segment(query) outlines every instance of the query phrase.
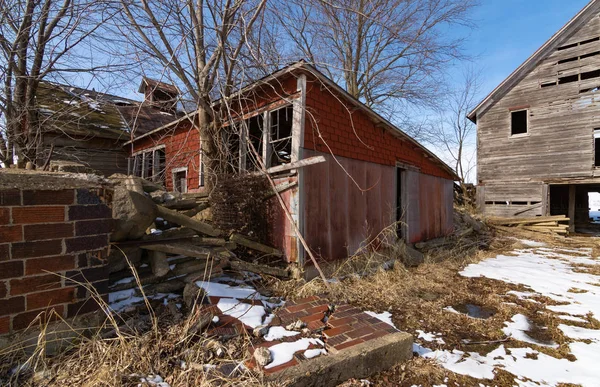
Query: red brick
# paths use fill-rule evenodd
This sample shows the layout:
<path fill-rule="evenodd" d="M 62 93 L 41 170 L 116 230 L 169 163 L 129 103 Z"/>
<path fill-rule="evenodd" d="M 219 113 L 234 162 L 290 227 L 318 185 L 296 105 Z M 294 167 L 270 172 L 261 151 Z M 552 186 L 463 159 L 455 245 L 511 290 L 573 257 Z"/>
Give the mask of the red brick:
<path fill-rule="evenodd" d="M 110 208 L 105 205 L 77 205 L 69 207 L 69 220 L 80 220 L 97 219 L 101 219 L 112 218 L 112 212 Z"/>
<path fill-rule="evenodd" d="M 65 239 L 66 251 L 68 253 L 82 251 L 88 251 L 97 250 L 108 246 L 109 241 L 108 238 L 108 234 L 101 235 L 92 236 L 84 237 Z"/>
<path fill-rule="evenodd" d="M 42 240 L 55 239 L 69 237 L 73 236 L 73 223 L 60 223 L 58 224 L 45 224 L 25 225 L 24 230 L 25 240 L 30 241 Z"/>
<path fill-rule="evenodd" d="M 343 349 L 363 343 L 365 341 L 362 339 L 358 339 L 350 341 L 334 346 L 334 348 L 337 350 L 343 350 Z"/>
<path fill-rule="evenodd" d="M 333 317 L 328 320 L 328 324 L 332 326 L 332 327 L 336 327 L 344 325 L 349 324 L 355 321 L 355 319 L 352 315 L 348 317 L 340 318 L 333 318 Z"/>
<path fill-rule="evenodd" d="M 325 305 L 316 306 L 309 309 L 306 311 L 310 314 L 323 313 L 329 310 L 329 306 L 325 304 Z"/>
<path fill-rule="evenodd" d="M 32 207 L 16 207 L 12 208 L 12 216 L 13 224 L 22 224 L 45 223 L 50 223 L 63 222 L 65 219 L 65 207 L 61 206 L 57 206 L 39 207 L 36 206 Z"/>
<path fill-rule="evenodd" d="M 49 321 L 54 321 L 59 319 L 59 316 L 62 316 L 64 312 L 64 305 L 58 305 L 46 310 L 40 310 L 30 311 L 19 314 L 13 318 L 13 331 L 17 331 L 26 328 L 39 316 L 40 321 L 35 323 L 36 327 L 40 322 L 44 324 Z"/>
<path fill-rule="evenodd" d="M 331 337 L 348 332 L 353 330 L 353 327 L 349 325 L 344 325 L 334 328 L 326 330 L 322 332 L 328 337 Z"/>
<path fill-rule="evenodd" d="M 10 258 L 10 244 L 0 244 L 0 262 L 9 260 Z"/>
<path fill-rule="evenodd" d="M 371 327 L 367 326 L 365 326 L 358 329 L 356 329 L 345 334 L 349 337 L 353 339 L 368 335 L 374 333 L 375 331 L 376 330 Z"/>
<path fill-rule="evenodd" d="M 298 362 L 294 357 L 292 360 L 288 362 L 272 368 L 266 369 L 264 370 L 265 374 L 273 374 L 283 370 L 290 367 L 294 366 L 298 364 Z"/>
<path fill-rule="evenodd" d="M 16 189 L 11 189 L 13 190 L 0 190 L 0 206 L 17 206 L 21 205 L 21 194 L 20 190 Z"/>
<path fill-rule="evenodd" d="M 83 236 L 103 234 L 110 234 L 112 230 L 113 226 L 113 219 L 102 219 L 98 220 L 82 221 L 77 221 L 75 225 L 75 235 L 79 236 Z"/>
<path fill-rule="evenodd" d="M 49 275 L 33 276 L 16 279 L 12 279 L 10 282 L 10 293 L 12 296 L 58 288 L 61 286 L 61 279 L 58 275 L 48 274 Z"/>
<path fill-rule="evenodd" d="M 66 255 L 62 256 L 56 256 L 40 258 L 33 258 L 25 260 L 25 275 L 33 275 L 48 272 L 56 273 L 75 269 L 75 257 L 71 255 Z"/>
<path fill-rule="evenodd" d="M 8 315 L 17 313 L 21 312 L 25 310 L 25 299 L 22 295 L 18 297 L 14 297 L 7 299 L 0 299 L 0 311 L 1 315 Z"/>
<path fill-rule="evenodd" d="M 11 278 L 20 277 L 24 274 L 23 261 L 11 261 L 7 262 L 0 262 L 0 279 L 4 279 Z"/>
<path fill-rule="evenodd" d="M 0 335 L 6 334 L 10 332 L 10 317 L 8 316 L 4 316 L 6 317 L 0 317 Z"/>
<path fill-rule="evenodd" d="M 301 320 L 306 323 L 308 323 L 314 321 L 321 321 L 324 317 L 324 313 L 315 313 L 317 314 L 312 314 L 305 317 L 301 317 Z"/>
<path fill-rule="evenodd" d="M 11 209 L 9 208 L 0 208 L 0 225 L 5 225 L 10 224 L 10 219 Z"/>
<path fill-rule="evenodd" d="M 67 287 L 69 288 L 64 288 L 41 292 L 30 294 L 27 295 L 27 310 L 32 310 L 39 309 L 54 305 L 73 302 L 74 298 L 75 287 Z"/>
<path fill-rule="evenodd" d="M 22 226 L 18 225 L 12 226 L 0 226 L 0 243 L 18 242 L 23 240 L 23 233 Z"/>
<path fill-rule="evenodd" d="M 62 240 L 59 239 L 52 240 L 31 242 L 13 243 L 12 246 L 11 253 L 12 259 L 40 257 L 54 255 L 58 255 L 62 253 Z"/>
<path fill-rule="evenodd" d="M 303 303 L 304 304 L 299 304 L 287 307 L 286 310 L 290 312 L 291 313 L 295 313 L 301 311 L 306 311 L 304 310 L 308 309 L 309 305 L 307 305 Z"/>
<path fill-rule="evenodd" d="M 74 190 L 61 190 L 57 191 L 47 190 L 23 191 L 23 205 L 27 206 L 36 205 L 69 205 L 74 203 L 75 197 Z"/>
<path fill-rule="evenodd" d="M 365 342 L 371 340 L 381 337 L 382 337 L 389 334 L 387 331 L 383 330 L 378 330 L 373 333 L 369 335 L 362 337 L 362 338 Z"/>
<path fill-rule="evenodd" d="M 6 297 L 8 293 L 7 281 L 0 281 L 0 299 Z"/>

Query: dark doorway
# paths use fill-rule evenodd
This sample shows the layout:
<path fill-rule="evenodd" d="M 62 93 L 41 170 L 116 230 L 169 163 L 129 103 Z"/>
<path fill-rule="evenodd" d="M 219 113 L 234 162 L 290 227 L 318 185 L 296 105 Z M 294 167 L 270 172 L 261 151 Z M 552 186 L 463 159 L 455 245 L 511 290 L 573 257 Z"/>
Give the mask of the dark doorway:
<path fill-rule="evenodd" d="M 404 239 L 405 235 L 405 211 L 403 198 L 404 188 L 404 173 L 405 171 L 401 168 L 396 168 L 396 214 L 397 230 L 397 234 L 399 239 Z"/>

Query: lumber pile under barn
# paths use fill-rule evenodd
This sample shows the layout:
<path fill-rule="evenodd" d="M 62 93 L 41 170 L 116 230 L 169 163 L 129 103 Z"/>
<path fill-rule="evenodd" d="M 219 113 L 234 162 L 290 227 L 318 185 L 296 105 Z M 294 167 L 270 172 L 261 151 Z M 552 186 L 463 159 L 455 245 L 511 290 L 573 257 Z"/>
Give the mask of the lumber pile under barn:
<path fill-rule="evenodd" d="M 558 215 L 556 216 L 535 217 L 529 218 L 507 218 L 491 217 L 486 219 L 488 224 L 500 230 L 508 230 L 515 229 L 548 234 L 567 235 L 569 230 L 569 218 L 563 215 Z"/>

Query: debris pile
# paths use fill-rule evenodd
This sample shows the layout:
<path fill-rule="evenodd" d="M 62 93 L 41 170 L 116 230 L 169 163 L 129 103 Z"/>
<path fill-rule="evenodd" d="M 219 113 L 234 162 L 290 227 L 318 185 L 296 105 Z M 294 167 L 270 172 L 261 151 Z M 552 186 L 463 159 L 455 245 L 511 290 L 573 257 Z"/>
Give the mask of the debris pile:
<path fill-rule="evenodd" d="M 277 249 L 259 242 L 253 238 L 238 232 L 226 233 L 211 222 L 211 204 L 206 194 L 185 194 L 176 196 L 167 192 L 152 182 L 134 176 L 114 175 L 109 178 L 115 185 L 112 210 L 115 226 L 112 236 L 113 246 L 109 258 L 109 302 L 117 305 L 117 309 L 125 307 L 133 301 L 142 301 L 144 296 L 150 299 L 175 293 L 189 293 L 197 281 L 206 281 L 223 275 L 225 270 L 259 273 L 288 279 L 290 272 L 282 260 L 283 254 Z M 278 260 L 280 264 L 263 265 L 244 261 L 240 257 L 256 255 L 268 256 Z M 132 266 L 138 274 L 135 279 Z"/>
<path fill-rule="evenodd" d="M 518 231 L 516 229 L 541 233 L 559 235 L 565 235 L 568 233 L 569 225 L 568 226 L 569 218 L 563 215 L 559 215 L 555 216 L 551 216 L 527 218 L 503 218 L 495 217 L 487 219 L 487 223 L 502 231 Z M 568 224 L 560 224 L 565 222 Z"/>

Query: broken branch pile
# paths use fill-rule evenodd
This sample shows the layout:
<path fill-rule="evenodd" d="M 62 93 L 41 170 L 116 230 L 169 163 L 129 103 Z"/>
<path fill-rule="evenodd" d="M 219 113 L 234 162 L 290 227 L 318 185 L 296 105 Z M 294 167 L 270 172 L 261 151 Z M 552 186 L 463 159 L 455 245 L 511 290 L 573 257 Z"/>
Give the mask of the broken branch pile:
<path fill-rule="evenodd" d="M 568 226 L 569 218 L 563 215 L 559 215 L 553 216 L 527 218 L 488 218 L 486 223 L 500 230 L 508 230 L 506 231 L 517 229 L 541 233 L 565 235 L 568 233 L 569 225 Z M 565 222 L 568 224 L 560 224 Z"/>
<path fill-rule="evenodd" d="M 274 257 L 280 261 L 284 254 L 277 249 L 258 242 L 252 237 L 236 232 L 226 232 L 210 221 L 211 203 L 205 194 L 174 195 L 156 189 L 152 184 L 142 179 L 129 176 L 114 178 L 117 203 L 113 206 L 113 216 L 116 220 L 116 228 L 113 234 L 113 247 L 109 259 L 109 290 L 113 292 L 139 288 L 137 282 L 132 276 L 130 265 L 137 271 L 145 295 L 166 294 L 180 291 L 188 286 L 194 286 L 195 281 L 204 281 L 223 275 L 224 270 L 245 271 L 286 278 L 290 275 L 288 268 L 247 262 L 238 258 L 235 252 L 254 251 L 254 255 Z M 255 196 L 264 202 L 268 191 Z"/>

